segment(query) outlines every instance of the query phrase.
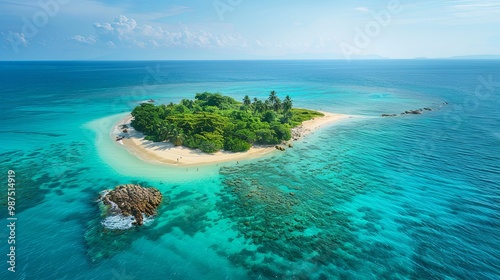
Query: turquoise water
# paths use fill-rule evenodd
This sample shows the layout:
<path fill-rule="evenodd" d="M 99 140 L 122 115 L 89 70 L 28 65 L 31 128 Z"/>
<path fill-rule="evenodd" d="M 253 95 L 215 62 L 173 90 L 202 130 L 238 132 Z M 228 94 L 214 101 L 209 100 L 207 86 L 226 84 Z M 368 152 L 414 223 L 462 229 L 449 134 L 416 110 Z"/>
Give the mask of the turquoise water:
<path fill-rule="evenodd" d="M 6 194 L 7 170 L 15 170 L 17 181 L 16 273 L 7 272 L 6 256 L 0 272 L 0 279 L 299 279 L 494 279 L 500 276 L 499 254 L 500 204 L 500 116 L 500 62 L 496 61 L 338 61 L 76 62 L 0 62 L 0 109 L 3 114 L 0 129 L 2 189 L 0 218 L 7 225 Z M 219 91 L 239 99 L 246 95 L 265 98 L 270 90 L 293 97 L 295 106 L 350 114 L 358 116 L 324 128 L 296 143 L 293 149 L 264 158 L 199 168 L 176 168 L 145 163 L 130 155 L 110 139 L 109 132 L 115 123 L 141 101 L 152 98 L 161 103 L 175 102 L 203 91 Z M 164 195 L 166 202 L 151 225 L 125 231 L 111 231 L 103 228 L 96 199 L 100 191 L 120 184 L 136 182 L 157 187 Z M 435 109 L 420 115 L 406 115 L 395 118 L 380 118 L 381 113 L 396 113 L 423 107 Z M 0 230 L 0 255 L 7 255 L 7 229 Z"/>

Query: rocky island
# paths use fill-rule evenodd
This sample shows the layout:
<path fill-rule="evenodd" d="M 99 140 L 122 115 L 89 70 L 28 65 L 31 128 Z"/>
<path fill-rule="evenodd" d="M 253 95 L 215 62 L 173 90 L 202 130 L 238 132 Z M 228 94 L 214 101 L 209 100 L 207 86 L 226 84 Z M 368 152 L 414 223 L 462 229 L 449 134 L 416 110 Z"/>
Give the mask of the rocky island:
<path fill-rule="evenodd" d="M 158 206 L 161 204 L 163 196 L 159 190 L 155 188 L 148 188 L 132 184 L 125 185 L 119 185 L 113 190 L 102 192 L 99 201 L 101 201 L 105 207 L 106 215 L 109 216 L 131 216 L 136 220 L 131 224 L 139 226 L 143 224 L 144 217 L 154 216 L 156 214 Z"/>

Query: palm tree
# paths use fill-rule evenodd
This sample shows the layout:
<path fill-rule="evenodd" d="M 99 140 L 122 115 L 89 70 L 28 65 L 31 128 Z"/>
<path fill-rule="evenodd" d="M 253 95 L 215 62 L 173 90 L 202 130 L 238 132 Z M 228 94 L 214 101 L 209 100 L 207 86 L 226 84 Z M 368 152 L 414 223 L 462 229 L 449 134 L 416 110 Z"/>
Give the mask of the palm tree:
<path fill-rule="evenodd" d="M 181 100 L 181 104 L 185 106 L 190 109 L 192 109 L 194 104 L 193 100 L 183 99 Z"/>
<path fill-rule="evenodd" d="M 274 91 L 275 90 L 271 91 L 269 96 L 268 99 L 271 104 L 271 105 L 275 105 L 274 104 L 276 101 L 278 97 L 277 96 L 276 92 Z"/>
<path fill-rule="evenodd" d="M 289 125 L 292 119 L 293 115 L 291 111 L 285 111 L 283 114 L 282 119 L 281 117 L 281 122 L 284 124 L 288 123 Z"/>
<path fill-rule="evenodd" d="M 250 106 L 251 105 L 251 101 L 248 95 L 246 95 L 243 100 L 243 104 L 246 106 Z"/>
<path fill-rule="evenodd" d="M 287 95 L 283 102 L 282 107 L 285 112 L 286 112 L 290 111 L 293 105 L 292 99 Z"/>
<path fill-rule="evenodd" d="M 263 106 L 264 111 L 266 111 L 272 109 L 272 107 L 273 107 L 271 102 L 269 100 L 265 100 Z"/>
<path fill-rule="evenodd" d="M 254 102 L 254 112 L 262 113 L 263 112 L 265 108 L 264 107 L 264 103 L 260 100 L 258 100 Z"/>
<path fill-rule="evenodd" d="M 172 127 L 173 126 L 165 121 L 161 121 L 161 122 L 156 124 L 156 129 L 158 137 L 160 141 L 164 141 L 168 139 L 171 133 Z"/>
<path fill-rule="evenodd" d="M 255 113 L 256 109 L 256 104 L 258 100 L 255 96 L 253 99 L 253 104 L 252 102 L 251 107 L 254 111 Z"/>
<path fill-rule="evenodd" d="M 180 129 L 175 128 L 172 132 L 172 134 L 170 138 L 170 142 L 174 144 L 176 146 L 181 146 L 183 143 L 184 139 L 184 135 L 182 130 Z"/>
<path fill-rule="evenodd" d="M 282 106 L 281 100 L 278 98 L 277 97 L 273 105 L 272 106 L 274 111 L 279 112 L 281 110 Z"/>

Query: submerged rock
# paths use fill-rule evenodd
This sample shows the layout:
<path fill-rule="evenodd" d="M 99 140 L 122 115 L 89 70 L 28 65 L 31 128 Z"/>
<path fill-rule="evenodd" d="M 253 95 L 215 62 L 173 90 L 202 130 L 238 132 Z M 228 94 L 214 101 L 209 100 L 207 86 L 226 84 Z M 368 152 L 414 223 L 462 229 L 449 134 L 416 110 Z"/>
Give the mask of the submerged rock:
<path fill-rule="evenodd" d="M 405 111 L 406 114 L 420 114 L 422 113 L 421 109 L 419 110 L 415 110 Z"/>
<path fill-rule="evenodd" d="M 407 110 L 399 114 L 400 115 L 416 115 L 421 114 L 425 111 L 432 111 L 434 110 L 430 107 L 426 107 L 422 108 L 414 110 Z M 385 113 L 380 115 L 383 117 L 395 117 L 399 115 L 397 114 L 387 114 Z M 446 102 L 443 104 L 447 104 Z"/>
<path fill-rule="evenodd" d="M 157 188 L 146 188 L 139 185 L 128 184 L 118 186 L 113 190 L 103 192 L 100 197 L 100 201 L 107 207 L 107 215 L 112 215 L 133 216 L 135 220 L 132 224 L 139 226 L 143 224 L 143 215 L 147 217 L 155 215 L 158 207 L 162 201 L 162 194 Z"/>

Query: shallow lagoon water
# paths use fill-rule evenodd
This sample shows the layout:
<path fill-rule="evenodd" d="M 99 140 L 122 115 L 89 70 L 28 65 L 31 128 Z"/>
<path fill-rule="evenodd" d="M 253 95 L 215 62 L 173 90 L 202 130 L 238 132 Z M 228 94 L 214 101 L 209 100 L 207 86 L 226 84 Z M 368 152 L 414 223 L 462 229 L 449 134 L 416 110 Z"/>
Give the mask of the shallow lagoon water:
<path fill-rule="evenodd" d="M 492 279 L 499 276 L 498 254 L 500 246 L 497 234 L 499 228 L 500 166 L 498 129 L 500 121 L 497 113 L 500 103 L 497 86 L 489 94 L 473 95 L 481 76 L 495 80 L 500 76 L 498 61 L 363 61 L 348 63 L 340 61 L 263 62 L 24 62 L 0 64 L 2 124 L 0 142 L 2 148 L 1 173 L 14 169 L 18 180 L 17 273 L 0 271 L 0 279 L 254 279 L 258 277 L 278 279 L 441 279 L 445 278 Z M 219 91 L 240 99 L 246 94 L 263 98 L 273 89 L 282 95 L 290 94 L 296 106 L 361 116 L 322 129 L 295 143 L 294 148 L 265 158 L 198 168 L 177 168 L 145 163 L 129 154 L 109 138 L 109 132 L 117 120 L 141 101 L 152 98 L 165 103 L 191 97 L 198 91 Z M 148 226 L 124 231 L 103 229 L 96 199 L 101 191 L 124 183 L 138 183 L 158 187 L 166 199 L 156 218 Z M 396 113 L 431 106 L 434 110 L 421 115 L 406 115 L 393 118 L 380 118 L 381 113 Z M 142 82 L 150 74 L 148 66 L 158 73 L 149 85 Z M 0 215 L 4 221 L 7 215 L 4 210 Z M 2 191 L 2 206 L 6 200 Z"/>

